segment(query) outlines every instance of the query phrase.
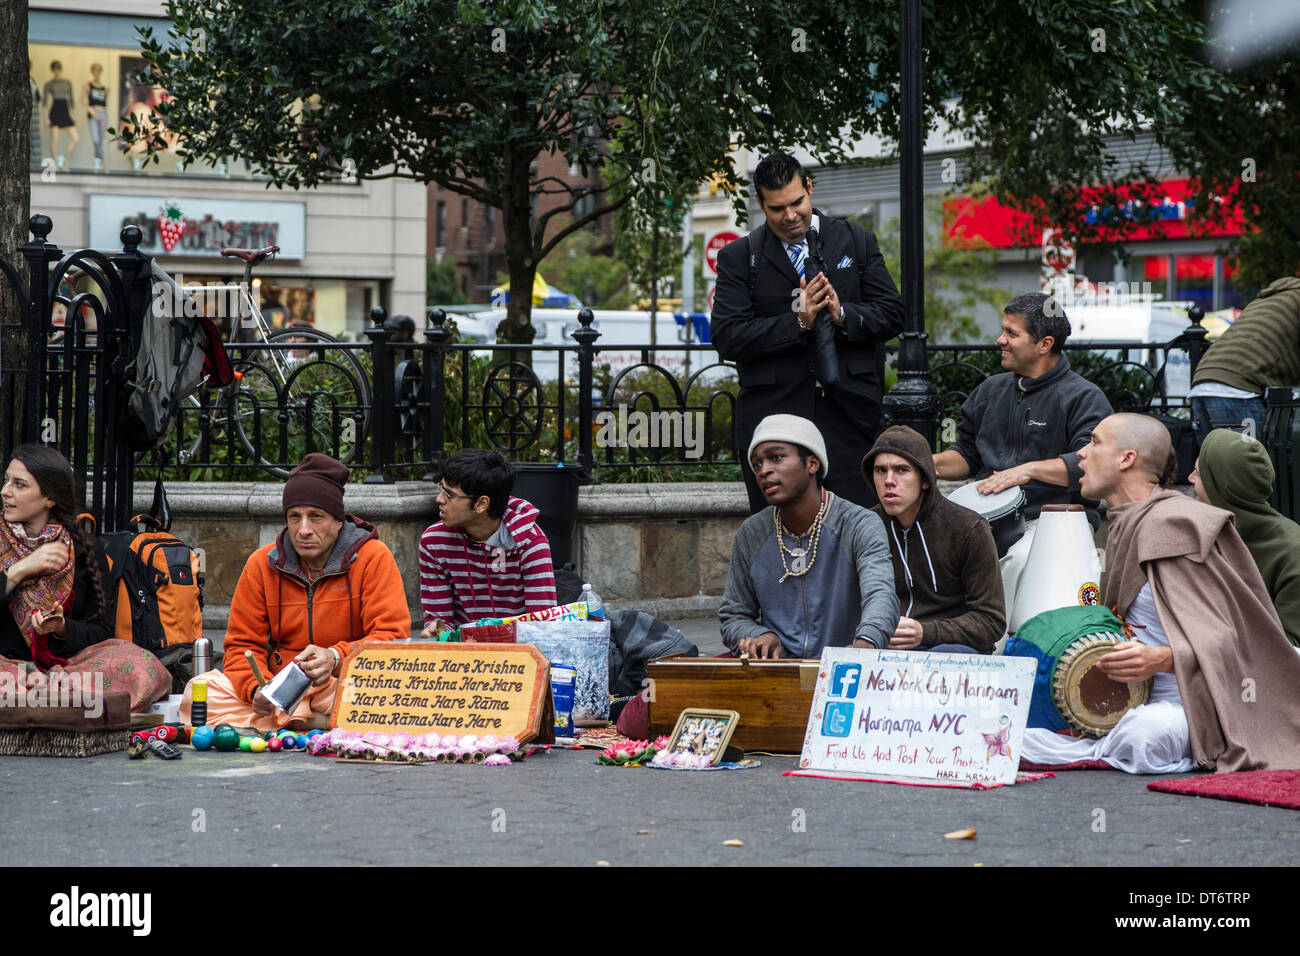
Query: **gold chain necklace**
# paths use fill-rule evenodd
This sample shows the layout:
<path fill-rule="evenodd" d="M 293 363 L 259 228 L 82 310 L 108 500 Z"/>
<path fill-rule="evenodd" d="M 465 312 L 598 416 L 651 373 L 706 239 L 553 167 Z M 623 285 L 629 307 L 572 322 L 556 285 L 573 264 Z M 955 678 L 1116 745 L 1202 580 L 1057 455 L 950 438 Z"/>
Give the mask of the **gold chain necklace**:
<path fill-rule="evenodd" d="M 823 490 L 821 504 L 808 531 L 810 538 L 810 547 L 806 550 L 802 547 L 788 548 L 783 540 L 786 532 L 781 519 L 779 509 L 774 509 L 774 520 L 783 573 L 778 583 L 783 583 L 787 577 L 805 575 L 811 568 L 815 560 L 821 529 L 830 504 L 834 497 L 833 493 Z M 786 558 L 788 552 L 791 559 L 788 565 Z M 794 535 L 790 534 L 800 540 L 803 535 Z"/>

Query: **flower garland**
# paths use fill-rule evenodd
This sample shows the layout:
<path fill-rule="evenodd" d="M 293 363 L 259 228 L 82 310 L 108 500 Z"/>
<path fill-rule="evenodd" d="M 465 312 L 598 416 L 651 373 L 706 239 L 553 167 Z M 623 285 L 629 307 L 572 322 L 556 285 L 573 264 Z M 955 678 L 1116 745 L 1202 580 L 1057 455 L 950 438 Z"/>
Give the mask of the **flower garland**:
<path fill-rule="evenodd" d="M 340 758 L 405 763 L 437 762 L 450 763 L 475 763 L 487 766 L 506 766 L 516 759 L 523 759 L 519 741 L 514 737 L 499 738 L 492 735 L 481 736 L 430 733 L 418 736 L 401 733 L 393 734 L 349 731 L 336 728 L 312 738 L 307 747 L 309 755 L 336 756 Z"/>
<path fill-rule="evenodd" d="M 597 756 L 597 763 L 603 765 L 627 766 L 647 763 L 668 745 L 669 738 L 665 735 L 657 738 L 652 742 L 644 740 L 622 740 L 608 747 Z"/>

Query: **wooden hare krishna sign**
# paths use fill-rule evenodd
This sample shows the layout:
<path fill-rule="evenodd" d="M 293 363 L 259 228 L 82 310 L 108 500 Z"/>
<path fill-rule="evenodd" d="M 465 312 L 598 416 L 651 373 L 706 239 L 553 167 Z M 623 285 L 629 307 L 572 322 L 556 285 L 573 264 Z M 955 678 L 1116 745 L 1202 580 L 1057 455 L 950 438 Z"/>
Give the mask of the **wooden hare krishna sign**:
<path fill-rule="evenodd" d="M 345 730 L 442 734 L 454 732 L 517 738 L 521 742 L 553 737 L 552 728 L 543 721 L 550 711 L 549 661 L 532 645 L 381 642 L 364 644 L 344 662 L 331 724 Z"/>

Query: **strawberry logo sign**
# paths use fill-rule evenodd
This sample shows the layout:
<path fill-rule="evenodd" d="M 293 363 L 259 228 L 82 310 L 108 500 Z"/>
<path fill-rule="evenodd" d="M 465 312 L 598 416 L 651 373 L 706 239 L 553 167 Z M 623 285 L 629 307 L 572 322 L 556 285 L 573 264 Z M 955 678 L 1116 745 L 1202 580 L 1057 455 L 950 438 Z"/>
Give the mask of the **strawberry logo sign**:
<path fill-rule="evenodd" d="M 177 202 L 173 200 L 167 202 L 163 208 L 163 212 L 158 218 L 161 242 L 165 251 L 171 252 L 184 234 L 186 226 Z"/>

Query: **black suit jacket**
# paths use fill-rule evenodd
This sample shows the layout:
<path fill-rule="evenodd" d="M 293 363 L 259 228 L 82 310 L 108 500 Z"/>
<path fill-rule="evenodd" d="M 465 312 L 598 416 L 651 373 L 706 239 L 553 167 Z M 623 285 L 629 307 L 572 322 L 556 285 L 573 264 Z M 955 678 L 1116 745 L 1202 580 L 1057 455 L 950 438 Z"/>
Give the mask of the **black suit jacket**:
<path fill-rule="evenodd" d="M 793 303 L 800 283 L 783 245 L 764 224 L 752 296 L 749 286 L 749 235 L 728 245 L 718 255 L 718 276 L 711 319 L 711 342 L 721 356 L 738 364 L 741 392 L 737 437 L 747 442 L 755 424 L 768 414 L 787 413 L 814 419 L 815 367 L 813 333 L 801 333 Z M 827 390 L 829 398 L 854 419 L 879 423 L 884 354 L 883 343 L 903 332 L 904 305 L 888 272 L 874 235 L 865 233 L 865 265 L 859 274 L 858 247 L 848 222 L 830 218 L 818 211 L 822 266 L 835 289 L 845 313 L 847 328 L 835 332 L 840 382 Z"/>

